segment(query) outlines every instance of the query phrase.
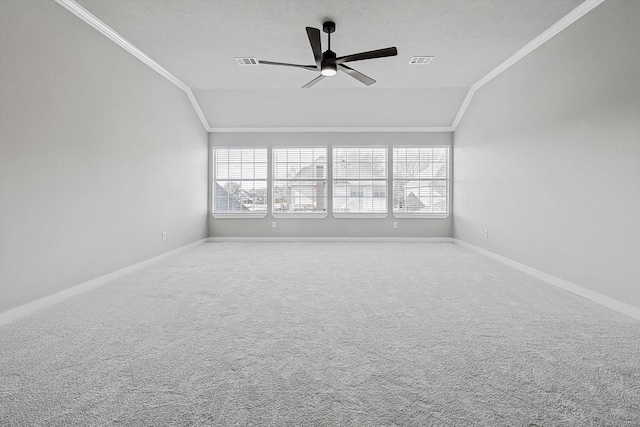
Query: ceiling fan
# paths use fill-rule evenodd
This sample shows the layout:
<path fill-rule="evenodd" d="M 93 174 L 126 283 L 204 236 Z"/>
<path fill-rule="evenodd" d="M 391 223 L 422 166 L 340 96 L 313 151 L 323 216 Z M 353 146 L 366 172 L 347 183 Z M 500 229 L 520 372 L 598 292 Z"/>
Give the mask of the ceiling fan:
<path fill-rule="evenodd" d="M 331 49 L 331 33 L 335 32 L 335 23 L 331 21 L 323 22 L 323 31 L 328 34 L 328 49 L 323 53 L 321 47 L 321 35 L 319 29 L 311 27 L 306 27 L 306 31 L 311 45 L 316 64 L 314 65 L 304 65 L 276 62 L 259 60 L 259 64 L 272 65 L 294 67 L 306 69 L 312 71 L 320 71 L 320 75 L 301 88 L 310 88 L 324 78 L 336 75 L 338 70 L 342 71 L 366 85 L 369 86 L 377 81 L 344 64 L 350 62 L 398 55 L 396 47 L 392 47 L 365 52 L 338 57 Z"/>

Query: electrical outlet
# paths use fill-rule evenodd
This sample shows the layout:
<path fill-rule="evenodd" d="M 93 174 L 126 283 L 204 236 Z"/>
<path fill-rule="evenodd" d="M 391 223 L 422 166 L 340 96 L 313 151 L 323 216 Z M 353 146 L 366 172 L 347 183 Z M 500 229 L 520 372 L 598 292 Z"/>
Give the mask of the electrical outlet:
<path fill-rule="evenodd" d="M 162 239 L 164 242 L 167 238 L 167 232 L 162 232 Z"/>
<path fill-rule="evenodd" d="M 487 239 L 488 239 L 488 231 L 486 228 L 484 231 L 484 238 Z"/>
<path fill-rule="evenodd" d="M 392 225 L 392 226 L 395 230 L 396 228 L 397 230 L 398 224 L 397 222 L 393 222 Z"/>
<path fill-rule="evenodd" d="M 274 221 L 272 223 L 272 228 L 276 228 L 277 227 L 277 223 L 278 222 Z"/>

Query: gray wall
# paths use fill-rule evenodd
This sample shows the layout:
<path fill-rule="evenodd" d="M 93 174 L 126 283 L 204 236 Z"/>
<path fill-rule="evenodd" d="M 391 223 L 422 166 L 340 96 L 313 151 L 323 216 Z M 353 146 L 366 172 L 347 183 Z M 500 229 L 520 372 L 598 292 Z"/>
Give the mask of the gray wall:
<path fill-rule="evenodd" d="M 451 237 L 452 215 L 445 219 L 394 218 L 391 213 L 385 218 L 358 219 L 344 218 L 334 218 L 330 211 L 326 218 L 320 219 L 275 218 L 269 213 L 266 218 L 252 219 L 229 219 L 209 218 L 209 236 L 214 237 Z M 209 138 L 211 146 L 237 146 L 241 145 L 256 146 L 305 146 L 312 145 L 325 146 L 330 150 L 333 145 L 451 145 L 452 133 L 354 133 L 212 133 Z M 398 229 L 391 228 L 394 221 L 398 223 Z M 277 221 L 277 227 L 272 229 L 271 222 Z M 328 197 L 331 197 L 331 189 L 328 184 Z M 388 174 L 392 173 L 389 167 Z"/>
<path fill-rule="evenodd" d="M 52 1 L 1 1 L 0 6 L 0 205 L 0 311 L 6 310 L 166 252 L 207 236 L 207 135 L 189 103 L 185 94 L 122 49 Z M 162 231 L 168 231 L 168 239 L 162 242 Z"/>
<path fill-rule="evenodd" d="M 640 1 L 608 0 L 478 91 L 454 136 L 455 192 L 454 237 L 573 283 L 630 304 L 640 307 Z M 484 239 L 483 230 L 488 229 L 489 239 Z"/>

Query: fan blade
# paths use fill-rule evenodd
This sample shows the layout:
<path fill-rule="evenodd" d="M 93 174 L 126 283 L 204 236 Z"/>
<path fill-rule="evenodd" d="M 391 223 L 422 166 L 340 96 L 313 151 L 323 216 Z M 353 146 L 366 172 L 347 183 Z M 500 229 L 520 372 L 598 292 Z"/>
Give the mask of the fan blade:
<path fill-rule="evenodd" d="M 343 64 L 338 64 L 338 68 L 352 77 L 358 80 L 364 84 L 368 86 L 372 85 L 377 81 L 365 75 L 358 71 Z"/>
<path fill-rule="evenodd" d="M 319 76 L 302 87 L 303 88 L 309 88 L 313 86 L 325 77 L 324 75 L 320 74 Z"/>
<path fill-rule="evenodd" d="M 287 66 L 292 67 L 301 68 L 313 71 L 317 71 L 317 70 L 316 66 L 310 65 L 304 65 L 285 63 L 276 62 L 259 60 L 258 62 L 261 64 L 268 65 Z"/>
<path fill-rule="evenodd" d="M 341 64 L 345 62 L 350 62 L 362 60 L 393 56 L 397 56 L 397 51 L 396 47 L 387 48 L 371 51 L 354 54 L 336 58 L 336 64 Z"/>
<path fill-rule="evenodd" d="M 316 69 L 319 70 L 321 67 L 322 54 L 321 45 L 321 34 L 319 29 L 314 28 L 310 27 L 306 27 L 306 29 L 311 46 L 314 56 L 317 67 Z"/>

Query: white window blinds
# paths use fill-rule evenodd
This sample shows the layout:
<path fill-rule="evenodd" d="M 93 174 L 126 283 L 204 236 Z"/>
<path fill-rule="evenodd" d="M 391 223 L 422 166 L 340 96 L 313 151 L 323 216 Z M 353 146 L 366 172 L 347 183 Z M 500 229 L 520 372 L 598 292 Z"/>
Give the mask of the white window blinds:
<path fill-rule="evenodd" d="M 319 147 L 301 147 L 297 148 L 273 148 L 273 214 L 303 214 L 322 213 L 326 212 L 326 185 L 327 149 Z"/>
<path fill-rule="evenodd" d="M 333 199 L 333 213 L 356 213 L 360 214 L 375 213 L 387 213 L 387 147 L 334 147 L 333 152 Z"/>
<path fill-rule="evenodd" d="M 241 214 L 266 213 L 267 209 L 267 148 L 213 148 L 214 175 L 213 212 L 224 214 Z"/>
<path fill-rule="evenodd" d="M 449 210 L 449 147 L 424 146 L 415 147 L 393 147 L 393 212 L 406 214 L 427 215 L 448 214 Z"/>

